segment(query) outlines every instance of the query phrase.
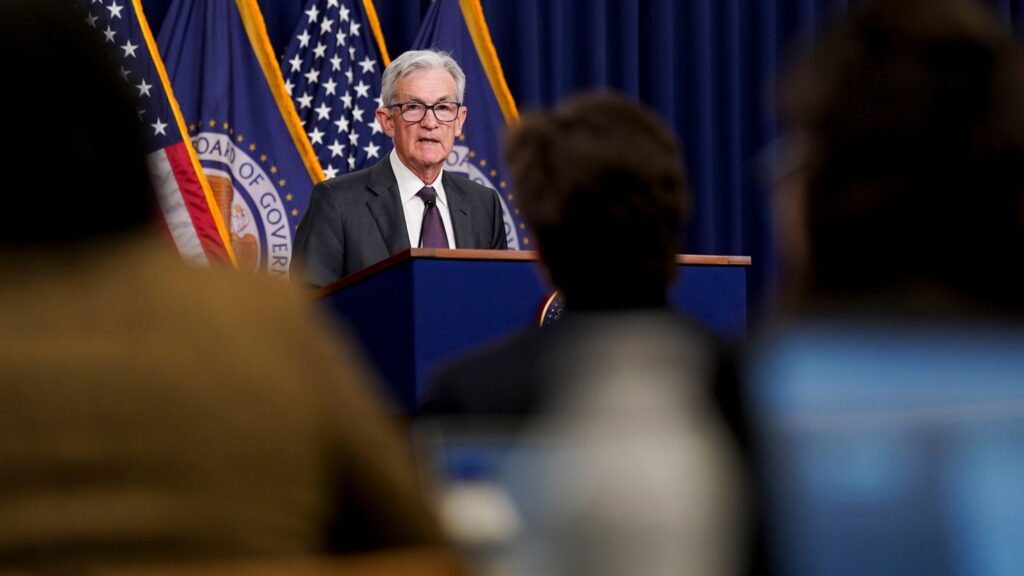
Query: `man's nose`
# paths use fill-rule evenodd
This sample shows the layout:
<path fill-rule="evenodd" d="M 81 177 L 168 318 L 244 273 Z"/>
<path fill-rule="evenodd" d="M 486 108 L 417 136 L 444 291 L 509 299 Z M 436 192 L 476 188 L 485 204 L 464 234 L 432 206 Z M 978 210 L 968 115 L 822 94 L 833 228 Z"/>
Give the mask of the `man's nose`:
<path fill-rule="evenodd" d="M 439 125 L 439 122 L 436 117 L 434 109 L 431 108 L 426 111 L 423 118 L 420 123 L 421 126 L 425 128 L 431 129 Z"/>

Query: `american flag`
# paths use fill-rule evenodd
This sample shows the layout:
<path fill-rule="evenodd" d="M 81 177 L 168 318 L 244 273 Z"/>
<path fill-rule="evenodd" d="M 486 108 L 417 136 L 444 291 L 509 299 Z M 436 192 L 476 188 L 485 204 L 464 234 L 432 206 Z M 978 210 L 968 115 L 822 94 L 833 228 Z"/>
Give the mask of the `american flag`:
<path fill-rule="evenodd" d="M 375 119 L 375 110 L 380 104 L 381 73 L 386 64 L 387 55 L 383 45 L 379 53 L 375 42 L 376 18 L 369 0 L 334 0 L 311 0 L 282 60 L 286 86 L 327 179 L 372 165 L 385 156 L 391 144 Z"/>
<path fill-rule="evenodd" d="M 185 260 L 204 264 L 215 263 L 234 264 L 234 259 L 223 223 L 217 213 L 209 186 L 202 174 L 179 111 L 171 93 L 155 42 L 138 2 L 130 0 L 78 0 L 77 5 L 83 10 L 86 22 L 100 33 L 119 63 L 122 77 L 133 87 L 137 99 L 138 113 L 146 132 L 149 169 L 167 226 L 180 253 Z"/>

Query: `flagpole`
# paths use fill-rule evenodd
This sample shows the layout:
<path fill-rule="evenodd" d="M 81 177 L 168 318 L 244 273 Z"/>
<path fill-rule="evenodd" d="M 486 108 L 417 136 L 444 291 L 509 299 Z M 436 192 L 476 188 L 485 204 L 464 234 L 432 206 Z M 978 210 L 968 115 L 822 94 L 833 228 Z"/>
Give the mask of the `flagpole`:
<path fill-rule="evenodd" d="M 459 4 L 472 40 L 507 124 L 519 122 L 519 113 L 506 81 L 485 20 L 480 0 L 459 0 Z"/>
<path fill-rule="evenodd" d="M 375 7 L 372 0 L 363 0 L 363 5 L 371 28 L 378 45 L 378 46 L 384 69 L 390 64 L 390 59 L 385 42 Z"/>

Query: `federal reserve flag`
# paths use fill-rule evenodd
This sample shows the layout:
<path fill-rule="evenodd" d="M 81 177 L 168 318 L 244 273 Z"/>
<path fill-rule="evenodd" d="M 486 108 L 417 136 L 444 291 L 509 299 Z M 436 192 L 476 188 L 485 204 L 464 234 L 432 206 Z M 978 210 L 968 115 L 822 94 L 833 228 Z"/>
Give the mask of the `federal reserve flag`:
<path fill-rule="evenodd" d="M 122 76 L 135 90 L 141 119 L 147 132 L 148 164 L 164 219 L 180 254 L 187 261 L 204 264 L 232 264 L 233 256 L 227 232 L 220 218 L 209 186 L 203 176 L 176 103 L 162 62 L 139 0 L 78 0 L 77 5 L 85 11 L 86 22 L 97 30 L 120 63 Z"/>
<path fill-rule="evenodd" d="M 446 163 L 445 169 L 466 176 L 472 180 L 497 190 L 503 206 L 508 249 L 532 249 L 531 241 L 523 219 L 516 206 L 515 196 L 503 164 L 501 149 L 506 124 L 518 121 L 518 112 L 509 91 L 485 21 L 479 0 L 434 0 L 413 44 L 414 49 L 434 48 L 449 52 L 461 66 L 466 76 L 465 102 L 469 113 L 463 129 Z"/>
<path fill-rule="evenodd" d="M 305 210 L 312 186 L 323 179 L 323 174 L 285 88 L 280 69 L 269 42 L 256 0 L 173 0 L 157 39 L 194 147 L 230 233 L 230 240 L 242 270 L 261 270 L 284 277 L 289 271 L 294 231 Z"/>
<path fill-rule="evenodd" d="M 310 0 L 282 61 L 286 87 L 327 178 L 373 165 L 389 152 L 391 144 L 375 119 L 375 110 L 379 104 L 382 70 L 389 63 L 372 0 Z"/>

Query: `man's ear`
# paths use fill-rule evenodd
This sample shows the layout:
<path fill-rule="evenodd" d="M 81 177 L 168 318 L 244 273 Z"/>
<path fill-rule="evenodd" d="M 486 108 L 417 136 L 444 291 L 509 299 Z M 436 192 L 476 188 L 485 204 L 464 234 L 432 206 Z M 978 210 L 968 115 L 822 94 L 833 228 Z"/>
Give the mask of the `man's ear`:
<path fill-rule="evenodd" d="M 390 110 L 383 108 L 376 108 L 375 115 L 378 123 L 381 127 L 384 133 L 390 138 L 394 138 L 394 127 L 391 115 Z"/>
<path fill-rule="evenodd" d="M 455 122 L 455 129 L 454 133 L 456 137 L 460 136 L 462 133 L 462 128 L 468 114 L 468 108 L 465 106 L 461 106 L 459 109 L 458 115 Z"/>

